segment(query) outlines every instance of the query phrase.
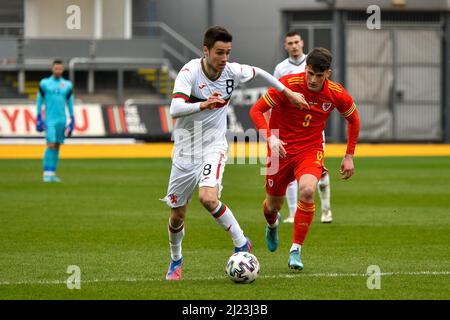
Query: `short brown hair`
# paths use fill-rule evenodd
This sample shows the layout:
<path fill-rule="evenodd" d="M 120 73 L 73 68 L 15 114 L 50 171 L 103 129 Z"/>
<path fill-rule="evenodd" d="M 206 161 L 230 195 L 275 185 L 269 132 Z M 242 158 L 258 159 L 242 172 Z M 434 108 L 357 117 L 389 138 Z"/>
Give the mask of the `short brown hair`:
<path fill-rule="evenodd" d="M 301 35 L 296 31 L 290 31 L 286 33 L 285 38 L 289 37 L 298 36 L 301 38 Z"/>
<path fill-rule="evenodd" d="M 215 26 L 210 28 L 205 32 L 204 36 L 203 45 L 210 49 L 214 46 L 215 42 L 219 41 L 226 42 L 232 42 L 232 35 L 224 28 L 220 26 Z"/>
<path fill-rule="evenodd" d="M 315 71 L 323 72 L 324 71 L 330 69 L 332 62 L 332 55 L 331 53 L 328 49 L 320 47 L 319 48 L 315 48 L 307 55 L 306 64 L 312 68 Z"/>

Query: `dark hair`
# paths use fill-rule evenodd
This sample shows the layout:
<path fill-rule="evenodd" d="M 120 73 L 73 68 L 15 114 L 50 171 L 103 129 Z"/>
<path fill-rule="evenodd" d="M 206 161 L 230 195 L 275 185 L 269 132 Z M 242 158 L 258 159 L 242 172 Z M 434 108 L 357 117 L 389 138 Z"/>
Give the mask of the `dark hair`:
<path fill-rule="evenodd" d="M 63 62 L 63 61 L 59 59 L 55 59 L 52 64 L 53 65 L 57 64 L 61 64 L 62 66 Z"/>
<path fill-rule="evenodd" d="M 301 38 L 301 35 L 296 31 L 290 31 L 286 33 L 285 38 L 289 37 L 298 36 Z"/>
<path fill-rule="evenodd" d="M 319 47 L 320 48 L 315 48 L 309 53 L 308 54 L 306 60 L 306 64 L 311 67 L 314 71 L 322 72 L 327 70 L 330 69 L 332 61 L 332 55 L 330 51 L 328 49 Z"/>
<path fill-rule="evenodd" d="M 232 42 L 232 35 L 224 28 L 219 26 L 215 26 L 210 28 L 205 32 L 204 36 L 203 45 L 210 49 L 214 46 L 215 42 L 219 41 L 226 42 Z"/>

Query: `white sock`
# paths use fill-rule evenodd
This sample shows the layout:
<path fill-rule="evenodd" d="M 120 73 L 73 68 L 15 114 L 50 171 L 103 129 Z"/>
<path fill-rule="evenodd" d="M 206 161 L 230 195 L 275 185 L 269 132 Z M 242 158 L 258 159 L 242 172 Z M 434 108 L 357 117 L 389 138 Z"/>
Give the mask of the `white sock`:
<path fill-rule="evenodd" d="M 247 240 L 244 235 L 244 233 L 232 212 L 226 205 L 219 201 L 219 204 L 215 210 L 210 214 L 215 218 L 216 222 L 224 228 L 232 238 L 235 247 L 240 247 L 244 246 Z"/>
<path fill-rule="evenodd" d="M 300 254 L 301 252 L 301 248 L 303 247 L 299 244 L 295 243 L 293 243 L 290 249 L 290 252 L 297 250 L 299 250 Z"/>
<path fill-rule="evenodd" d="M 269 228 L 273 228 L 272 229 L 278 226 L 279 225 L 279 221 L 278 218 L 274 224 L 268 224 Z"/>
<path fill-rule="evenodd" d="M 298 195 L 298 185 L 296 180 L 295 180 L 290 183 L 289 184 L 286 190 L 286 198 L 290 214 L 290 217 L 295 217 L 296 209 L 297 209 Z"/>
<path fill-rule="evenodd" d="M 182 246 L 181 246 L 183 238 L 185 233 L 184 228 L 184 223 L 180 226 L 177 228 L 173 228 L 170 223 L 169 219 L 168 229 L 170 248 L 171 260 L 176 261 L 182 258 Z"/>
<path fill-rule="evenodd" d="M 53 171 L 44 171 L 43 175 L 45 176 L 43 177 L 48 176 L 54 176 L 55 174 L 55 172 Z"/>
<path fill-rule="evenodd" d="M 318 190 L 321 202 L 321 206 L 322 210 L 329 210 L 330 208 L 330 183 L 329 174 L 327 174 L 319 180 L 318 185 Z"/>

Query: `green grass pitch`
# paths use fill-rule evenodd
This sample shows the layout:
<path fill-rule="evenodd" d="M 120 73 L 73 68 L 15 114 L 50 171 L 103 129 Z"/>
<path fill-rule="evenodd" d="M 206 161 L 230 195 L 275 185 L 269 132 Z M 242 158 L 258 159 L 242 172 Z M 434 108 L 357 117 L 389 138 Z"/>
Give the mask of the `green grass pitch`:
<path fill-rule="evenodd" d="M 273 254 L 265 248 L 264 231 L 265 221 L 261 212 L 261 204 L 264 197 L 263 177 L 259 175 L 259 165 L 228 165 L 225 170 L 222 200 L 232 209 L 245 232 L 253 240 L 254 252 L 261 264 L 260 277 L 251 285 L 236 285 L 225 277 L 224 268 L 233 248 L 231 240 L 200 205 L 196 194 L 189 208 L 183 250 L 185 261 L 183 281 L 175 283 L 164 280 L 169 258 L 167 232 L 168 208 L 157 199 L 165 195 L 171 160 L 132 159 L 126 160 L 61 160 L 59 173 L 64 183 L 45 185 L 41 182 L 41 160 L 0 160 L 0 299 L 450 299 L 450 157 L 423 158 L 361 158 L 355 160 L 356 174 L 350 181 L 341 181 L 337 175 L 340 159 L 325 159 L 331 174 L 332 207 L 335 221 L 329 225 L 321 225 L 319 209 L 303 249 L 304 271 L 298 274 L 286 267 L 293 226 L 282 224 L 280 230 L 280 248 Z M 65 281 L 69 276 L 66 272 L 69 265 L 78 265 L 81 270 L 81 290 L 68 290 Z M 379 265 L 382 274 L 380 289 L 368 290 L 366 272 L 369 265 Z"/>

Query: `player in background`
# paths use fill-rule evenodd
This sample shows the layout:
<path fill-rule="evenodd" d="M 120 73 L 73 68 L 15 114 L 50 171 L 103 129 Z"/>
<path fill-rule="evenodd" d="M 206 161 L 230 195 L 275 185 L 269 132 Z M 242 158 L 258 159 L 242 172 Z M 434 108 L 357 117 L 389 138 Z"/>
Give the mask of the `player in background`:
<path fill-rule="evenodd" d="M 301 73 L 305 71 L 306 59 L 307 55 L 303 52 L 304 42 L 299 33 L 295 31 L 289 31 L 285 37 L 284 48 L 288 53 L 289 57 L 277 65 L 274 72 L 274 76 L 278 79 L 285 75 Z M 318 182 L 318 191 L 321 203 L 321 223 L 331 223 L 333 219 L 331 210 L 330 199 L 330 180 L 328 172 L 325 170 L 323 175 Z M 293 223 L 297 206 L 298 196 L 298 186 L 295 180 L 288 185 L 286 192 L 286 199 L 289 211 L 289 216 L 283 221 L 286 223 Z M 324 150 L 325 148 L 325 132 L 323 132 L 324 144 Z M 266 118 L 267 119 L 269 115 L 268 111 Z"/>
<path fill-rule="evenodd" d="M 266 176 L 266 198 L 263 204 L 263 212 L 267 222 L 266 242 L 270 251 L 275 251 L 278 246 L 278 234 L 279 212 L 283 204 L 287 185 L 294 179 L 298 180 L 300 195 L 294 221 L 293 240 L 288 261 L 288 266 L 293 269 L 302 270 L 301 250 L 315 212 L 314 196 L 318 181 L 324 172 L 323 133 L 327 120 L 332 110 L 336 108 L 347 121 L 348 127 L 347 150 L 341 164 L 340 171 L 343 179 L 349 179 L 354 173 L 353 157 L 359 133 L 360 124 L 357 110 L 352 98 L 340 84 L 330 81 L 332 56 L 328 50 L 323 48 L 315 48 L 308 55 L 306 62 L 306 72 L 282 77 L 280 81 L 292 90 L 303 94 L 309 105 L 309 109 L 302 109 L 289 103 L 285 98 L 272 88 L 251 108 L 250 115 L 257 129 L 265 131 L 268 142 L 268 169 L 274 161 L 279 160 L 279 166 L 277 172 Z M 272 108 L 270 122 L 268 126 L 263 114 Z"/>
<path fill-rule="evenodd" d="M 184 66 L 176 77 L 170 109 L 171 116 L 176 119 L 172 165 L 167 194 L 164 200 L 171 209 L 168 228 L 170 247 L 170 263 L 166 276 L 166 280 L 181 280 L 183 263 L 182 250 L 182 242 L 184 235 L 184 223 L 188 204 L 197 185 L 199 186 L 199 201 L 221 227 L 226 230 L 233 242 L 235 252 L 251 250 L 251 243 L 244 233 L 230 208 L 220 201 L 224 168 L 226 163 L 228 146 L 226 138 L 227 120 L 227 108 L 234 88 L 240 84 L 251 80 L 256 76 L 261 77 L 295 105 L 306 104 L 302 95 L 292 91 L 267 72 L 256 67 L 229 62 L 232 43 L 232 36 L 225 28 L 216 26 L 209 29 L 204 33 L 203 48 L 203 58 L 193 59 Z"/>
<path fill-rule="evenodd" d="M 284 48 L 288 52 L 289 57 L 278 64 L 275 68 L 274 72 L 274 76 L 278 79 L 286 75 L 304 72 L 306 63 L 306 58 L 307 56 L 304 52 L 304 42 L 299 33 L 295 31 L 290 31 L 285 35 Z"/>
<path fill-rule="evenodd" d="M 41 80 L 37 97 L 37 118 L 36 129 L 39 133 L 45 131 L 47 146 L 44 154 L 43 163 L 43 182 L 60 182 L 61 180 L 55 175 L 59 159 L 59 155 L 60 145 L 64 143 L 65 135 L 69 137 L 74 129 L 75 123 L 73 105 L 73 87 L 71 82 L 63 78 L 64 67 L 61 60 L 55 60 L 52 65 L 52 76 Z M 67 126 L 66 111 L 67 105 L 70 121 Z M 42 118 L 42 104 L 45 103 L 45 113 Z"/>

